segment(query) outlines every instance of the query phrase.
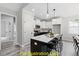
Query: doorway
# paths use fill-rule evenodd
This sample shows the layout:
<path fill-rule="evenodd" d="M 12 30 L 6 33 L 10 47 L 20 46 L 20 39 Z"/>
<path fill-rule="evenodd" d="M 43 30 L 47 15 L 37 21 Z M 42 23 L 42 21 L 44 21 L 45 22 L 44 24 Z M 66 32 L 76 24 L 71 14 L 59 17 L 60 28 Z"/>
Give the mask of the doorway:
<path fill-rule="evenodd" d="M 1 40 L 0 38 L 1 42 L 1 48 L 2 50 L 8 48 L 12 47 L 17 40 L 17 36 L 16 25 L 16 17 L 5 14 L 1 14 L 1 25 L 0 23 L 1 27 L 1 31 L 0 29 L 1 33 Z"/>

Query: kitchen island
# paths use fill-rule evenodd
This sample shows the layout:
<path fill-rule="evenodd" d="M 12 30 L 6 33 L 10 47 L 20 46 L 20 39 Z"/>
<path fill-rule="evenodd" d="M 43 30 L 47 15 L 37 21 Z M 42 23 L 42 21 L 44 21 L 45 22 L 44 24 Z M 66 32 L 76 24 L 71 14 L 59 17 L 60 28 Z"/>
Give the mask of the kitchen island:
<path fill-rule="evenodd" d="M 53 47 L 54 45 L 52 45 L 52 43 L 51 44 L 48 44 L 54 40 L 57 40 L 60 39 L 60 35 L 59 34 L 55 34 L 52 37 L 49 37 L 49 35 L 48 34 L 37 36 L 31 38 L 31 53 L 32 53 L 32 56 L 34 52 L 36 52 L 38 56 L 38 53 L 42 52 L 41 53 L 45 53 L 45 55 L 48 55 L 51 50 L 50 46 Z M 48 53 L 46 54 L 46 53 Z M 57 43 L 57 42 L 56 43 Z"/>

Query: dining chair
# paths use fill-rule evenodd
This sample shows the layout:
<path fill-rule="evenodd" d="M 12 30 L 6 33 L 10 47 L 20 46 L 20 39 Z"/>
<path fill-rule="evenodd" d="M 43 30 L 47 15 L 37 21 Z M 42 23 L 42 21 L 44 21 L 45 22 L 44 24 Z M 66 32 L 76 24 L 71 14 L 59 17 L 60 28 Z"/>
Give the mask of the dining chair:
<path fill-rule="evenodd" d="M 79 43 L 75 37 L 73 37 L 74 44 L 73 45 L 75 49 L 76 54 L 78 57 L 79 53 Z"/>

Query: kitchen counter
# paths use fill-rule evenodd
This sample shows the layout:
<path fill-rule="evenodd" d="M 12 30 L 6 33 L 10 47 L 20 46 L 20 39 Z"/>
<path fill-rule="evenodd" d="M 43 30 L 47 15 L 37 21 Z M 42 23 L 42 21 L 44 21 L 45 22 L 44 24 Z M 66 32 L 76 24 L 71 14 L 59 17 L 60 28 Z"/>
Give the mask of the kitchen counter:
<path fill-rule="evenodd" d="M 50 41 L 54 38 L 60 35 L 58 34 L 54 34 L 54 36 L 53 37 L 49 37 L 46 33 L 46 35 L 42 35 L 33 37 L 30 39 L 34 39 L 40 41 L 47 43 Z"/>

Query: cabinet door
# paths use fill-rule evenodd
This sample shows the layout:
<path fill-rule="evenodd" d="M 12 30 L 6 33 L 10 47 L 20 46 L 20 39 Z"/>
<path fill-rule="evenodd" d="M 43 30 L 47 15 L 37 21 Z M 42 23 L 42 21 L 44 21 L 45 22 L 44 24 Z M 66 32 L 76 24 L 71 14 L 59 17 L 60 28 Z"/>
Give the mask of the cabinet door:
<path fill-rule="evenodd" d="M 34 35 L 32 34 L 33 32 L 33 24 L 32 26 L 31 22 L 26 22 L 24 25 L 24 42 L 29 42 L 30 38 Z"/>
<path fill-rule="evenodd" d="M 53 28 L 54 33 L 59 34 L 61 34 L 61 25 L 59 24 L 55 24 L 54 23 Z"/>
<path fill-rule="evenodd" d="M 33 36 L 34 24 L 34 19 L 33 21 L 34 16 L 30 14 L 26 13 L 24 13 L 23 18 L 24 16 L 23 20 L 24 18 L 24 38 L 23 42 L 26 44 L 28 44 L 30 42 L 30 38 Z"/>

